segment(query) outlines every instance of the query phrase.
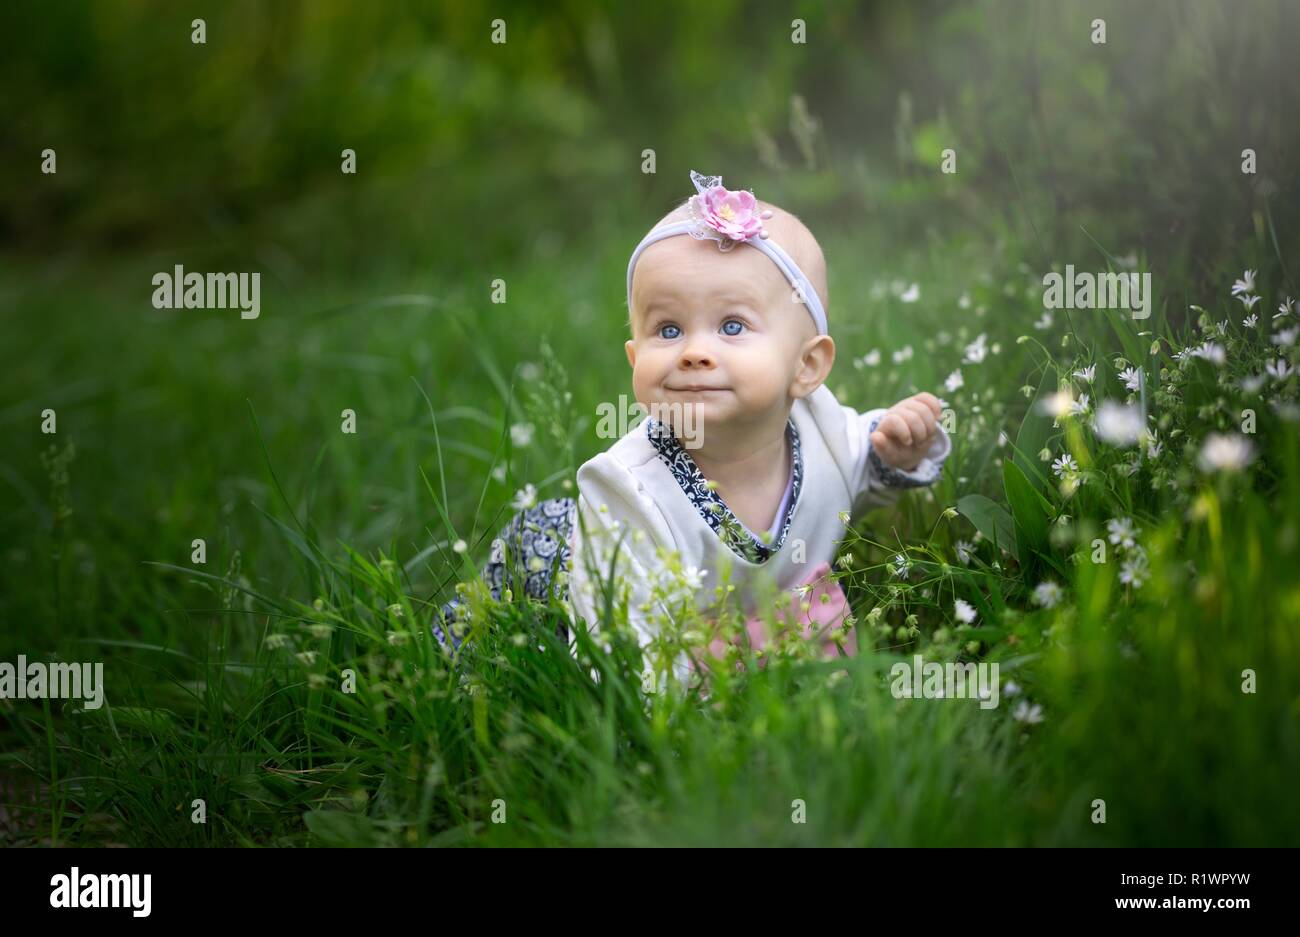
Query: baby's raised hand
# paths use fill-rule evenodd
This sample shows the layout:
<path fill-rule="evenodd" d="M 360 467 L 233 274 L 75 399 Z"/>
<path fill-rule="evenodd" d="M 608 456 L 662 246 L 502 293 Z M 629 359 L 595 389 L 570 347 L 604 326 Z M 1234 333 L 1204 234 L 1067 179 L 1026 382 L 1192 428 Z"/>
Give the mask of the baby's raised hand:
<path fill-rule="evenodd" d="M 876 452 L 885 463 L 904 471 L 913 471 L 929 449 L 936 435 L 941 408 L 939 400 L 933 394 L 921 393 L 901 401 L 889 409 L 881 418 L 870 438 Z"/>

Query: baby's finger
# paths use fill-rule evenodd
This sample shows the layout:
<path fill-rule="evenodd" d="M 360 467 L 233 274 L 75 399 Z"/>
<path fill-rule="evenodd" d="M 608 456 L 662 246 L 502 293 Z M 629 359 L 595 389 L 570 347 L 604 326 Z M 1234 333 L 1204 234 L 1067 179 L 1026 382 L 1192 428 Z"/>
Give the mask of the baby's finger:
<path fill-rule="evenodd" d="M 930 408 L 920 401 L 913 398 L 903 402 L 909 411 L 916 414 L 921 418 L 925 431 L 924 436 L 928 438 L 933 435 L 935 428 L 937 424 L 937 420 Z"/>
<path fill-rule="evenodd" d="M 912 433 L 909 425 L 896 410 L 890 410 L 882 419 L 878 427 L 892 441 L 904 446 L 910 446 L 912 442 Z"/>
<path fill-rule="evenodd" d="M 913 409 L 905 405 L 899 405 L 894 412 L 905 421 L 909 428 L 910 432 L 909 446 L 918 444 L 928 436 L 922 417 Z"/>
<path fill-rule="evenodd" d="M 923 404 L 932 412 L 936 419 L 942 414 L 942 408 L 939 399 L 932 394 L 927 392 L 922 392 L 915 395 L 911 399 L 919 401 Z"/>
<path fill-rule="evenodd" d="M 898 449 L 893 440 L 879 428 L 871 434 L 871 440 L 877 455 L 887 462 L 892 463 L 897 459 L 899 454 Z"/>

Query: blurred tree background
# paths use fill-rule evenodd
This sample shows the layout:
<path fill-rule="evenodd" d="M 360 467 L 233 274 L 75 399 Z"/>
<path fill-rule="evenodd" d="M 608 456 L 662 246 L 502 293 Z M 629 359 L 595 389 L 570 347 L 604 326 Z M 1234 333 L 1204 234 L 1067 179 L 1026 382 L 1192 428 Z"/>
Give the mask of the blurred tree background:
<path fill-rule="evenodd" d="M 1186 243 L 1201 257 L 1238 235 L 1254 209 L 1271 202 L 1279 240 L 1295 232 L 1300 5 L 1280 0 L 893 2 L 550 3 L 326 3 L 6 3 L 0 21 L 10 49 L 0 63 L 0 86 L 10 107 L 0 151 L 6 169 L 0 201 L 0 243 L 27 262 L 74 254 L 189 247 L 215 263 L 262 264 L 289 277 L 402 262 L 452 273 L 470 264 L 570 252 L 613 230 L 628 238 L 687 192 L 686 171 L 695 167 L 789 204 L 821 229 L 873 226 L 905 240 L 934 228 L 972 226 L 995 235 L 999 219 L 1031 226 L 1049 263 L 1073 246 L 1081 228 L 1118 232 L 1153 259 L 1173 256 Z M 57 176 L 36 171 L 46 146 L 58 151 Z M 1241 149 L 1258 153 L 1259 173 L 1242 180 Z M 955 177 L 937 171 L 945 146 L 959 154 Z M 339 172 L 344 147 L 357 151 L 356 176 Z M 206 20 L 207 44 L 190 42 L 192 19 Z M 642 150 L 657 152 L 657 174 L 641 173 Z M 506 43 L 490 42 L 495 18 L 506 21 Z M 1106 20 L 1106 44 L 1092 42 L 1094 19 Z M 806 44 L 791 41 L 796 18 L 806 22 Z"/>

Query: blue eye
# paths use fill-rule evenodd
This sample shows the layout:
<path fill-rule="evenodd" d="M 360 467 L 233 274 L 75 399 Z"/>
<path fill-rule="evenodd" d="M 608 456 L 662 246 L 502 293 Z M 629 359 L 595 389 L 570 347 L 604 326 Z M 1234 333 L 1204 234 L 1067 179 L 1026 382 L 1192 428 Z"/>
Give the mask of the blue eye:
<path fill-rule="evenodd" d="M 728 325 L 735 324 L 741 329 L 744 329 L 744 324 L 736 319 L 730 319 L 723 323 L 724 334 L 731 336 L 735 336 L 741 333 L 738 331 L 726 331 Z"/>
<path fill-rule="evenodd" d="M 671 335 L 665 335 L 663 330 L 672 329 L 681 332 L 678 326 L 667 324 L 663 326 L 659 330 L 660 337 L 671 339 L 672 338 L 679 337 L 675 334 Z"/>

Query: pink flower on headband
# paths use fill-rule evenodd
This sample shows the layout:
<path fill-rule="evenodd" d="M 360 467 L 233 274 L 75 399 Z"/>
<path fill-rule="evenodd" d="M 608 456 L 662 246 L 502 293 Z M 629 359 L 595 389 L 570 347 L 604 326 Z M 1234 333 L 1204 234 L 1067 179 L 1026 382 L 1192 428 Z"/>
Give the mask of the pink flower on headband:
<path fill-rule="evenodd" d="M 688 233 L 694 238 L 716 240 L 720 251 L 728 251 L 737 244 L 759 238 L 766 239 L 770 236 L 761 223 L 775 214 L 771 209 L 760 210 L 752 192 L 743 190 L 730 191 L 724 187 L 720 176 L 706 176 L 692 170 L 690 176 L 698 194 L 690 198 L 687 203 L 692 225 Z"/>
<path fill-rule="evenodd" d="M 751 192 L 743 190 L 731 191 L 719 184 L 705 190 L 695 197 L 700 219 L 725 237 L 735 241 L 746 241 L 765 233 L 755 197 Z"/>

